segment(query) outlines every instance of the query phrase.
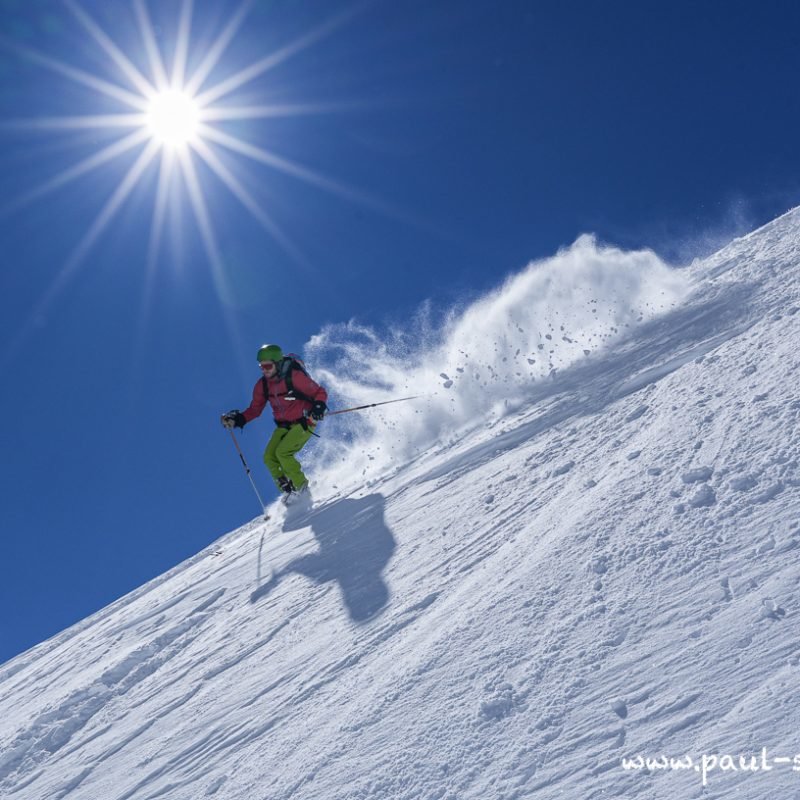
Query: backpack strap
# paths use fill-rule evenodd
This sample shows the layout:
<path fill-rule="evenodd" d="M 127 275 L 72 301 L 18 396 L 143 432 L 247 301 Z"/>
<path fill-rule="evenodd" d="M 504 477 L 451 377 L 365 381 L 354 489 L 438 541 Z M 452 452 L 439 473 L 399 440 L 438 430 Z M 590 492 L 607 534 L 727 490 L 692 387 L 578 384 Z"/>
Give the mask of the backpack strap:
<path fill-rule="evenodd" d="M 314 402 L 314 398 L 294 388 L 292 376 L 295 370 L 299 370 L 309 377 L 307 372 L 301 362 L 294 357 L 288 356 L 280 363 L 277 372 L 278 376 L 285 382 L 287 390 L 286 395 L 298 399 L 304 400 L 310 402 Z M 265 398 L 268 399 L 268 386 L 266 377 L 262 377 L 262 385 Z"/>

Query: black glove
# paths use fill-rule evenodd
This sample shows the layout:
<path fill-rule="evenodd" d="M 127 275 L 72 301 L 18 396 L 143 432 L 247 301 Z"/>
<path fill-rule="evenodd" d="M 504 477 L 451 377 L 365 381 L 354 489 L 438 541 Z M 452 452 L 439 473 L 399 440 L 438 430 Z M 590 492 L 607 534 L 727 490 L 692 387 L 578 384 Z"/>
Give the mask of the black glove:
<path fill-rule="evenodd" d="M 229 430 L 236 428 L 242 428 L 246 425 L 246 420 L 243 414 L 238 410 L 232 410 L 221 417 L 221 421 L 224 427 Z"/>
<path fill-rule="evenodd" d="M 327 407 L 325 403 L 321 401 L 315 401 L 312 406 L 310 412 L 310 416 L 313 420 L 318 421 L 322 420 L 325 414 Z"/>

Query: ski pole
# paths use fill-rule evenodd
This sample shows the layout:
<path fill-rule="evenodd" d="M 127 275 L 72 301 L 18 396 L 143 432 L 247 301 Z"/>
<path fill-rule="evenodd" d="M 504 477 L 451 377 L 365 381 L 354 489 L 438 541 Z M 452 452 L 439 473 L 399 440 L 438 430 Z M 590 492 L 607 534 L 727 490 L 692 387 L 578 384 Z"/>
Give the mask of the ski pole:
<path fill-rule="evenodd" d="M 401 402 L 416 399 L 423 396 L 412 396 L 403 398 L 364 405 L 326 413 L 326 417 L 375 407 L 387 404 Z"/>
<path fill-rule="evenodd" d="M 269 518 L 265 505 L 253 479 L 250 469 L 246 461 L 243 453 L 240 447 L 233 430 L 228 430 L 232 438 L 242 463 L 253 488 L 261 505 L 265 520 Z"/>

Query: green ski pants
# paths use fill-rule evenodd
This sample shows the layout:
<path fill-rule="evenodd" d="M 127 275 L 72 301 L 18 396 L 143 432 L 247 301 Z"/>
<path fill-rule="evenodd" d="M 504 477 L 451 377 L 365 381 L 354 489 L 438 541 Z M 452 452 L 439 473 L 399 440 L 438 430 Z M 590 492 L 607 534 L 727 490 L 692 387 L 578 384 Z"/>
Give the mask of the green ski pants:
<path fill-rule="evenodd" d="M 311 430 L 306 430 L 301 424 L 296 424 L 287 429 L 278 427 L 273 433 L 264 452 L 263 461 L 279 488 L 278 479 L 285 476 L 290 479 L 294 486 L 298 489 L 308 482 L 295 456 L 305 445 L 312 436 Z"/>

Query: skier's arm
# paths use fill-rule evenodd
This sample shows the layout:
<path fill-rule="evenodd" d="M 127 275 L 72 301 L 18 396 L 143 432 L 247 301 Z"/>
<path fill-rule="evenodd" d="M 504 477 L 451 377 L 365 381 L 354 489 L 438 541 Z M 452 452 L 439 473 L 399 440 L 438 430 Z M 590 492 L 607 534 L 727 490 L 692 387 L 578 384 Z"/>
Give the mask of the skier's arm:
<path fill-rule="evenodd" d="M 255 385 L 251 402 L 248 408 L 242 412 L 245 421 L 249 422 L 261 415 L 267 403 L 263 388 L 263 383 L 260 379 Z"/>

